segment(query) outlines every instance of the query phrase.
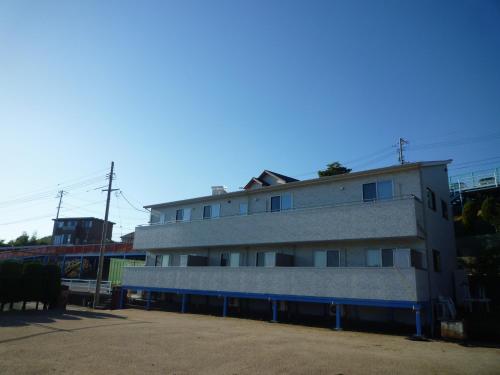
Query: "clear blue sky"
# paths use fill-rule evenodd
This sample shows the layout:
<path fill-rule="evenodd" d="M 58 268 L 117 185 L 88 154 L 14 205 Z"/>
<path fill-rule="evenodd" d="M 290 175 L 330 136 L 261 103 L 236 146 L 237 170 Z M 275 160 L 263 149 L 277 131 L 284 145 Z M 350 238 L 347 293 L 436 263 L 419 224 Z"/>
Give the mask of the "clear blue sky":
<path fill-rule="evenodd" d="M 117 184 L 135 206 L 209 194 L 211 185 L 224 184 L 234 191 L 265 168 L 301 178 L 314 177 L 314 171 L 337 159 L 358 170 L 396 163 L 393 145 L 400 135 L 410 141 L 406 158 L 412 161 L 451 158 L 457 163 L 456 173 L 467 172 L 462 163 L 499 157 L 491 163 L 500 165 L 500 7 L 499 1 L 375 1 L 56 1 L 15 1 L 0 2 L 0 176 L 0 239 L 10 240 L 24 230 L 42 235 L 51 234 L 51 218 L 55 213 L 57 184 L 103 174 L 112 159 L 116 162 Z M 104 194 L 92 189 L 101 185 L 99 181 L 74 189 L 65 197 L 61 216 L 104 215 Z M 115 227 L 115 237 L 146 221 L 146 214 L 133 210 L 122 198 L 113 197 L 111 216 L 122 228 Z M 42 199 L 22 200 L 35 191 L 49 191 Z M 480 162 L 473 167 L 489 167 Z M 22 195 L 20 202 L 11 200 Z"/>

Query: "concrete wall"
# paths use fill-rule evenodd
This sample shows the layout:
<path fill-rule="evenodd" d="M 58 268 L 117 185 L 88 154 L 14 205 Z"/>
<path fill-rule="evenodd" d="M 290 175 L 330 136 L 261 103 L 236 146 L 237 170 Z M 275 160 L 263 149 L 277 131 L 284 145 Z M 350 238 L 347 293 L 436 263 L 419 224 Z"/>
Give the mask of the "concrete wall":
<path fill-rule="evenodd" d="M 136 228 L 134 249 L 192 248 L 206 246 L 292 243 L 401 237 L 419 237 L 421 224 L 417 222 L 418 212 L 421 208 L 421 202 L 413 198 L 401 198 L 401 199 L 366 202 L 328 207 L 290 210 L 286 211 L 220 218 L 209 220 L 202 220 L 141 227 Z"/>
<path fill-rule="evenodd" d="M 428 261 L 431 280 L 433 298 L 437 298 L 439 295 L 446 296 L 453 296 L 453 273 L 456 268 L 456 249 L 453 220 L 453 216 L 451 210 L 447 168 L 444 166 L 436 166 L 422 168 L 422 188 L 424 192 L 424 200 L 423 205 L 425 218 L 426 236 L 426 243 L 428 250 Z M 436 198 L 436 211 L 433 210 L 428 207 L 428 201 L 425 193 L 427 186 L 434 191 Z M 442 270 L 435 273 L 432 255 L 433 248 L 440 252 Z M 448 209 L 448 219 L 444 218 L 442 214 L 441 204 L 441 200 L 445 201 Z"/>
<path fill-rule="evenodd" d="M 423 271 L 412 268 L 401 269 L 389 268 L 315 268 L 281 267 L 272 268 L 260 267 L 244 267 L 240 268 L 218 267 L 132 267 L 124 269 L 123 280 L 123 285 L 157 288 L 187 289 L 205 291 L 217 291 L 323 297 L 403 301 L 423 301 L 427 299 L 426 289 L 425 278 L 421 278 Z"/>

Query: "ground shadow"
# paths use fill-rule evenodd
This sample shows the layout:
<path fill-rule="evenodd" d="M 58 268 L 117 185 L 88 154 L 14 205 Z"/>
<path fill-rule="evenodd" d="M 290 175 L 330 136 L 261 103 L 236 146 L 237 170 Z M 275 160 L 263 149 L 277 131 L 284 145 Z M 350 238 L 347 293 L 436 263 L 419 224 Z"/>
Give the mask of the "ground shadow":
<path fill-rule="evenodd" d="M 0 313 L 0 327 L 11 327 L 24 326 L 38 324 L 47 324 L 56 322 L 56 320 L 79 320 L 84 318 L 89 319 L 107 319 L 111 318 L 120 319 L 126 319 L 126 317 L 105 312 L 76 309 L 70 307 L 65 310 L 15 310 L 5 311 Z"/>

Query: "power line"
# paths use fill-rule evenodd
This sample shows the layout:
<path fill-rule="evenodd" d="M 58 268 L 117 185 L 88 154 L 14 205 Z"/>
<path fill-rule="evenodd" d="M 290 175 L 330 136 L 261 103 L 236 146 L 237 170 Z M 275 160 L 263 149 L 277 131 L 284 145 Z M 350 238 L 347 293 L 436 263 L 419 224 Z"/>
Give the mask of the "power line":
<path fill-rule="evenodd" d="M 120 190 L 120 194 L 123 198 L 130 206 L 131 207 L 135 210 L 139 211 L 140 212 L 144 212 L 149 213 L 151 212 L 145 209 L 139 209 L 132 204 L 125 196 L 123 193 L 123 190 Z"/>

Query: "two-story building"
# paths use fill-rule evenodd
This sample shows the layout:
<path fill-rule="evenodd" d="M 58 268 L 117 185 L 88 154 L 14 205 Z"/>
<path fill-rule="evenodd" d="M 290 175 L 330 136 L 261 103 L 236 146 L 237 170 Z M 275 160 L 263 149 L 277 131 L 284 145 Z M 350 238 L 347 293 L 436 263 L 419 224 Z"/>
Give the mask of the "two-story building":
<path fill-rule="evenodd" d="M 213 188 L 213 195 L 147 206 L 151 211 L 151 223 L 135 228 L 134 249 L 148 251 L 146 267 L 125 269 L 123 280 L 124 289 L 147 291 L 149 307 L 150 299 L 178 298 L 184 312 L 190 303 L 201 303 L 211 298 L 221 305 L 222 314 L 226 315 L 229 306 L 236 306 L 243 301 L 270 309 L 274 321 L 283 310 L 307 308 L 323 314 L 325 305 L 330 305 L 336 317 L 336 327 L 340 329 L 342 317 L 363 319 L 413 321 L 420 336 L 422 319 L 431 320 L 430 302 L 441 296 L 453 296 L 452 276 L 456 261 L 453 225 L 450 212 L 447 167 L 450 160 L 411 163 L 364 171 L 300 181 L 266 170 L 259 177 L 251 179 L 242 191 L 228 193 L 221 187 Z M 430 313 L 421 317 L 422 308 Z"/>
<path fill-rule="evenodd" d="M 54 223 L 52 239 L 52 245 L 72 245 L 95 244 L 100 244 L 103 233 L 105 221 L 94 217 L 68 217 L 64 218 L 53 219 Z M 105 237 L 105 242 L 111 242 L 113 227 L 114 223 L 109 221 L 107 223 Z"/>

